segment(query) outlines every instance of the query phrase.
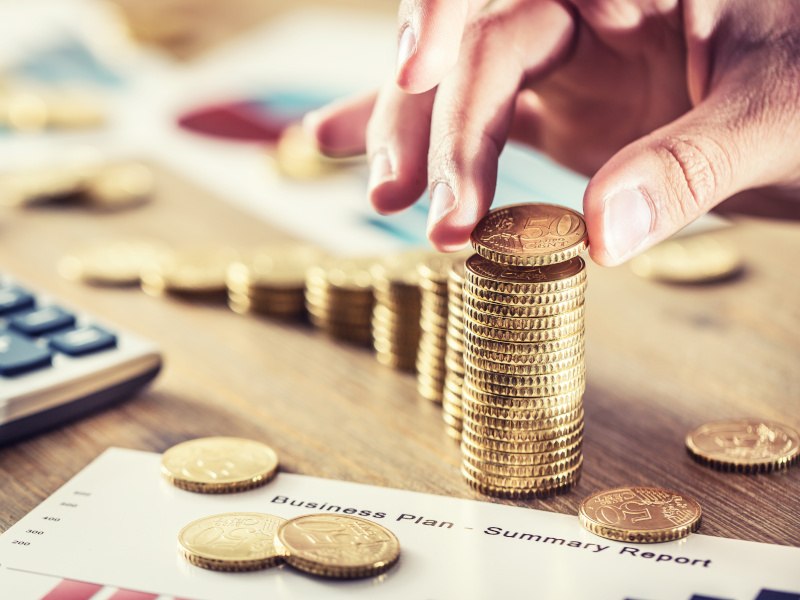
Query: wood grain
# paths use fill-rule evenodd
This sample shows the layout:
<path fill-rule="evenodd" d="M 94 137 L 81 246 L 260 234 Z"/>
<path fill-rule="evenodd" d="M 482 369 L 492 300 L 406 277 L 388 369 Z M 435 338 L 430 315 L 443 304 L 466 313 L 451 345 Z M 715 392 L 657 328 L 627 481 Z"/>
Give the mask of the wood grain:
<path fill-rule="evenodd" d="M 176 244 L 230 242 L 244 245 L 284 239 L 282 234 L 161 170 L 157 200 L 141 209 L 114 214 L 93 214 L 74 209 L 41 209 L 0 214 L 0 266 L 23 281 L 110 321 L 161 343 L 166 367 L 154 385 L 127 403 L 68 426 L 0 450 L 0 531 L 5 530 L 106 448 L 120 446 L 161 452 L 177 442 L 200 436 L 232 434 L 264 440 L 278 450 L 285 471 L 461 497 L 478 498 L 460 479 L 458 447 L 444 434 L 439 409 L 416 396 L 414 378 L 380 366 L 369 351 L 331 341 L 307 325 L 289 325 L 233 314 L 223 306 L 152 298 L 134 289 L 97 289 L 59 279 L 55 264 L 60 255 L 90 239 L 123 236 L 157 236 Z M 600 488 L 628 484 L 654 484 L 672 487 L 694 496 L 704 508 L 703 534 L 800 546 L 800 467 L 785 473 L 753 476 L 717 473 L 690 461 L 682 442 L 688 429 L 718 418 L 753 416 L 781 420 L 799 428 L 800 286 L 795 263 L 800 247 L 799 226 L 748 220 L 718 234 L 742 248 L 748 271 L 737 281 L 711 286 L 666 286 L 638 279 L 626 268 L 608 269 L 590 267 L 587 303 L 587 369 L 585 466 L 581 483 L 567 495 L 516 504 L 575 515 L 580 499 Z"/>

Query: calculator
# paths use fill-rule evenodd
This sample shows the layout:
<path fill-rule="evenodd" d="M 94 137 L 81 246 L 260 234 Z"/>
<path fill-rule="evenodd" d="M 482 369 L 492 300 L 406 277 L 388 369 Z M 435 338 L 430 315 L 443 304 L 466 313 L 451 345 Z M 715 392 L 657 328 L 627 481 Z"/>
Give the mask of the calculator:
<path fill-rule="evenodd" d="M 114 327 L 110 327 L 83 313 L 72 310 L 46 295 L 36 293 L 9 277 L 0 274 L 0 445 L 4 445 L 75 419 L 125 399 L 156 377 L 162 364 L 160 351 L 155 344 Z"/>

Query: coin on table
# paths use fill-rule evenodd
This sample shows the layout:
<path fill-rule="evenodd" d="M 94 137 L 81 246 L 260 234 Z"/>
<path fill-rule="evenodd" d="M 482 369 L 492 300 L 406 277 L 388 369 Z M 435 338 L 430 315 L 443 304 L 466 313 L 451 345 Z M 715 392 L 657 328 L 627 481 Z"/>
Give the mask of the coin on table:
<path fill-rule="evenodd" d="M 161 464 L 162 475 L 171 483 L 179 488 L 190 491 L 204 493 L 225 493 L 243 491 L 263 485 L 273 478 L 278 468 L 278 456 L 272 448 L 260 442 L 236 437 L 206 437 L 187 441 L 172 447 L 163 454 Z"/>
<path fill-rule="evenodd" d="M 520 266 L 540 266 L 566 261 L 579 255 L 588 245 L 588 240 L 586 224 L 581 214 L 565 207 L 547 204 L 527 203 L 501 207 L 490 212 L 475 227 L 471 235 L 472 245 L 479 254 L 496 263 Z"/>
<path fill-rule="evenodd" d="M 264 513 L 233 512 L 214 515 L 198 519 L 185 526 L 178 534 L 178 546 L 180 552 L 192 565 L 216 571 L 247 571 L 265 568 L 279 564 L 282 560 L 274 545 L 275 534 L 281 525 L 285 523 L 285 519 Z"/>
<path fill-rule="evenodd" d="M 384 572 L 397 562 L 400 554 L 400 544 L 395 535 L 384 527 L 371 521 L 354 516 L 322 513 L 302 516 L 291 519 L 281 526 L 275 539 L 275 545 L 288 564 L 300 570 L 320 576 L 343 579 L 370 577 Z"/>
<path fill-rule="evenodd" d="M 168 251 L 163 244 L 144 240 L 115 240 L 89 246 L 62 258 L 58 264 L 59 274 L 66 279 L 77 280 L 96 285 L 133 285 L 139 283 L 142 270 L 158 258 L 163 253 Z"/>
<path fill-rule="evenodd" d="M 743 268 L 742 257 L 735 247 L 707 234 L 665 241 L 630 261 L 632 272 L 641 277 L 668 283 L 693 284 L 716 282 L 731 278 L 739 274 Z"/>
<path fill-rule="evenodd" d="M 668 489 L 657 487 L 640 487 L 630 486 L 596 492 L 582 501 L 579 508 L 579 518 L 582 525 L 588 530 L 595 534 L 609 539 L 639 543 L 651 543 L 671 541 L 685 537 L 699 528 L 701 519 L 701 507 L 696 501 L 685 495 Z"/>
<path fill-rule="evenodd" d="M 239 253 L 234 249 L 223 246 L 209 246 L 199 248 L 178 250 L 160 255 L 156 261 L 146 267 L 142 272 L 142 288 L 151 295 L 158 295 L 166 291 L 181 294 L 200 295 L 226 292 L 226 276 L 229 265 L 239 258 Z"/>
<path fill-rule="evenodd" d="M 152 171 L 148 166 L 141 163 L 129 161 L 115 164 L 110 164 L 97 169 L 96 173 L 87 180 L 86 201 L 93 206 L 105 209 L 117 209 L 140 204 L 150 199 L 154 193 L 155 185 L 155 178 Z"/>
<path fill-rule="evenodd" d="M 686 438 L 686 446 L 689 453 L 698 462 L 720 470 L 746 473 L 769 472 L 786 468 L 797 462 L 800 457 L 800 433 L 785 424 L 757 419 L 742 419 L 714 422 L 705 424 L 690 432 Z"/>

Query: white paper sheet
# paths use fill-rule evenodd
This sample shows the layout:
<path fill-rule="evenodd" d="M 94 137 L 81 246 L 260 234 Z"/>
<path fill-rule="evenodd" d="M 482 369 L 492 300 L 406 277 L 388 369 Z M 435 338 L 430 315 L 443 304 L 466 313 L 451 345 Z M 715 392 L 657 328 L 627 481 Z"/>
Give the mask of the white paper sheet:
<path fill-rule="evenodd" d="M 176 489 L 159 477 L 159 454 L 111 448 L 0 537 L 0 599 L 39 600 L 55 589 L 49 600 L 71 600 L 76 597 L 56 595 L 64 580 L 96 585 L 94 600 L 111 597 L 119 590 L 146 592 L 142 599 L 158 597 L 203 600 L 325 598 L 354 598 L 439 600 L 453 598 L 613 599 L 686 600 L 695 596 L 744 600 L 795 600 L 800 594 L 800 549 L 692 534 L 686 539 L 665 544 L 637 545 L 608 541 L 581 529 L 577 517 L 530 509 L 329 480 L 293 474 L 281 474 L 263 488 L 232 495 L 200 495 Z M 227 511 L 267 512 L 286 518 L 333 508 L 357 510 L 394 531 L 403 549 L 399 563 L 382 577 L 342 583 L 307 576 L 286 566 L 252 573 L 218 573 L 191 566 L 177 554 L 176 535 L 185 524 L 200 517 Z"/>

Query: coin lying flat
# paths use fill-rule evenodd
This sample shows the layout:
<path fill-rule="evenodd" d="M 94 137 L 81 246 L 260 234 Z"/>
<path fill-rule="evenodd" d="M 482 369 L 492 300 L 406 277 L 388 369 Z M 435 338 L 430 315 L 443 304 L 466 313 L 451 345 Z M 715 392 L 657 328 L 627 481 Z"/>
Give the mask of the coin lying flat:
<path fill-rule="evenodd" d="M 542 266 L 566 261 L 579 255 L 588 245 L 587 228 L 582 216 L 575 211 L 559 206 L 535 203 L 506 206 L 492 211 L 478 223 L 471 235 L 472 245 L 479 254 L 493 262 L 503 265 L 532 266 Z"/>
<path fill-rule="evenodd" d="M 787 425 L 770 421 L 751 419 L 742 419 L 716 422 L 705 424 L 687 434 L 686 446 L 689 453 L 696 461 L 719 470 L 747 473 L 769 472 L 786 468 L 797 462 L 800 457 L 800 434 Z"/>
<path fill-rule="evenodd" d="M 97 285 L 134 285 L 140 283 L 141 271 L 167 250 L 162 244 L 145 240 L 117 240 L 104 243 L 99 243 L 82 249 L 61 259 L 58 265 L 58 271 L 64 278 Z"/>
<path fill-rule="evenodd" d="M 595 493 L 583 500 L 579 508 L 579 519 L 584 528 L 599 536 L 614 540 L 641 543 L 665 542 L 685 537 L 699 528 L 702 510 L 699 504 L 691 498 L 677 492 L 658 487 L 621 487 Z"/>
<path fill-rule="evenodd" d="M 392 532 L 378 524 L 368 520 L 347 515 L 329 514 L 322 513 L 302 516 L 291 519 L 281 526 L 275 539 L 275 546 L 289 565 L 306 572 L 325 577 L 348 579 L 374 576 L 384 572 L 397 562 L 400 554 L 400 543 Z"/>
<path fill-rule="evenodd" d="M 257 487 L 266 483 L 276 474 L 278 466 L 278 457 L 274 450 L 261 442 L 235 437 L 209 437 L 187 441 L 172 447 L 163 454 L 161 464 L 162 475 L 175 486 L 185 490 L 204 493 L 224 493 L 241 491 Z"/>
<path fill-rule="evenodd" d="M 287 521 L 279 517 L 260 513 L 234 512 L 209 516 L 194 521 L 185 526 L 178 534 L 178 545 L 180 553 L 193 565 L 215 571 L 248 571 L 270 567 L 282 562 L 282 558 L 275 548 L 274 541 L 277 529 Z"/>
<path fill-rule="evenodd" d="M 731 278 L 740 273 L 743 267 L 742 257 L 735 247 L 709 235 L 698 235 L 690 237 L 669 240 L 658 245 L 632 260 L 630 264 L 631 270 L 638 276 L 667 283 L 694 284 L 716 282 Z"/>

